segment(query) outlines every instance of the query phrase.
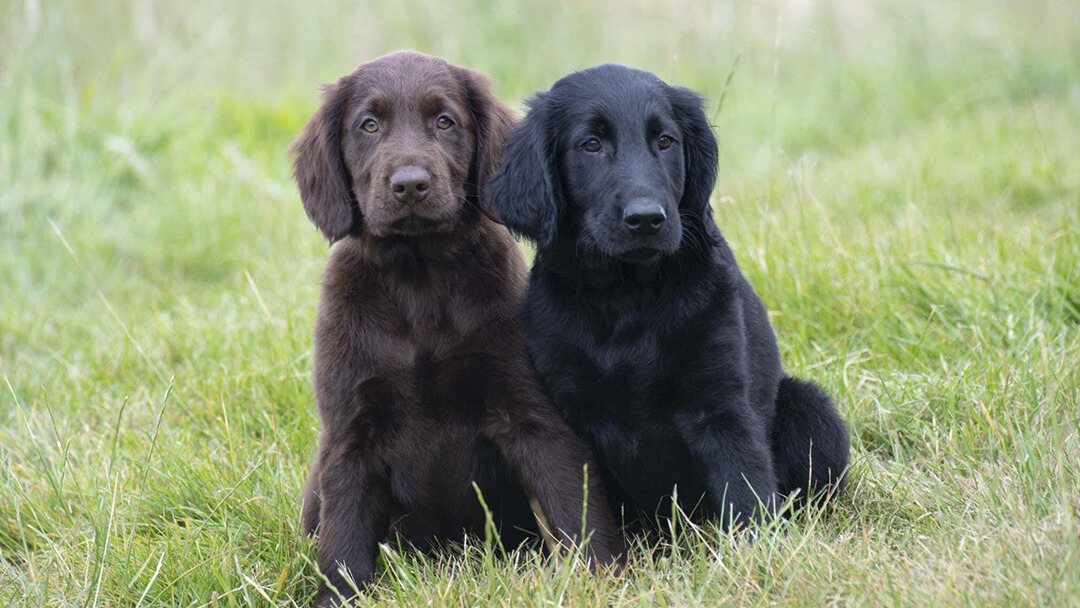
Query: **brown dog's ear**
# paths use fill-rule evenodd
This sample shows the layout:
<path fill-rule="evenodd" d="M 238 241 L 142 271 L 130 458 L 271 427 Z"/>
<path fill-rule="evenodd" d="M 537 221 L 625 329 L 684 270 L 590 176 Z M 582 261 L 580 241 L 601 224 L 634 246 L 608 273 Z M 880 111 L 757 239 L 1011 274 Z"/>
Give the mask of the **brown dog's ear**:
<path fill-rule="evenodd" d="M 332 243 L 359 229 L 361 218 L 352 190 L 351 179 L 345 165 L 341 151 L 342 129 L 349 98 L 349 82 L 347 76 L 324 90 L 322 105 L 311 118 L 291 147 L 291 152 L 295 155 L 294 174 L 307 215 Z"/>
<path fill-rule="evenodd" d="M 470 201 L 492 220 L 499 221 L 483 202 L 483 194 L 501 161 L 506 144 L 506 137 L 514 121 L 511 111 L 494 96 L 490 82 L 486 77 L 475 71 L 454 66 L 464 90 L 475 137 L 475 150 L 467 185 L 467 195 Z"/>

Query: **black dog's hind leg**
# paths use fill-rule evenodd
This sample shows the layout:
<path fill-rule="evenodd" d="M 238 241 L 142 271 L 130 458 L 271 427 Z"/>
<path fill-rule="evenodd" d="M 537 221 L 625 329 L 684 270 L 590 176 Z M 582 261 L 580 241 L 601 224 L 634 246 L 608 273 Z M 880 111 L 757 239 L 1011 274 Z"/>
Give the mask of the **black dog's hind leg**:
<path fill-rule="evenodd" d="M 817 502 L 842 491 L 848 463 L 850 442 L 847 429 L 828 395 L 816 384 L 786 376 L 781 380 L 776 401 L 776 413 L 771 433 L 773 464 L 777 475 L 779 494 L 786 497 L 798 490 L 797 505 L 805 504 L 808 497 Z"/>

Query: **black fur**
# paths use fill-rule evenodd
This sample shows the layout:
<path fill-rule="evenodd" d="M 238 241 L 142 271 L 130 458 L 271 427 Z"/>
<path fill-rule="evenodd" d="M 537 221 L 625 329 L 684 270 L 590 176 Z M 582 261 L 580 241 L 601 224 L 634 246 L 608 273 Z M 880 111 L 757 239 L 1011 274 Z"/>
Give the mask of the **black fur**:
<path fill-rule="evenodd" d="M 614 65 L 603 65 L 567 76 L 531 101 L 528 116 L 511 131 L 503 164 L 492 180 L 487 202 L 512 231 L 536 241 L 539 246 L 527 294 L 526 330 L 529 353 L 551 398 L 574 429 L 595 447 L 614 504 L 644 524 L 669 511 L 674 486 L 682 507 L 720 519 L 725 528 L 738 521 L 758 520 L 785 495 L 839 490 L 848 460 L 847 428 L 820 387 L 785 376 L 765 307 L 743 275 L 711 215 L 709 200 L 716 178 L 718 152 L 699 97 L 687 89 L 668 85 L 647 72 Z M 650 235 L 633 232 L 625 213 L 631 205 L 644 205 L 667 218 Z"/>

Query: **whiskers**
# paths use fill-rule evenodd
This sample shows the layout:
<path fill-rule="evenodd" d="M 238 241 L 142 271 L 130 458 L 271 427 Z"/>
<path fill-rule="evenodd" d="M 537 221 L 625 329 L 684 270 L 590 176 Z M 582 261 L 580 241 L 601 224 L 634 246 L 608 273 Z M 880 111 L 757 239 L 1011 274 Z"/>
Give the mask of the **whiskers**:
<path fill-rule="evenodd" d="M 608 264 L 614 260 L 615 258 L 605 252 L 596 236 L 591 232 L 583 229 L 575 240 L 573 249 L 575 262 L 580 262 L 585 261 L 594 263 L 598 262 L 603 265 Z"/>
<path fill-rule="evenodd" d="M 684 234 L 683 238 L 684 244 L 692 252 L 699 255 L 706 255 L 709 250 L 710 240 L 704 228 L 699 222 L 697 217 L 687 210 L 679 209 L 679 214 Z"/>

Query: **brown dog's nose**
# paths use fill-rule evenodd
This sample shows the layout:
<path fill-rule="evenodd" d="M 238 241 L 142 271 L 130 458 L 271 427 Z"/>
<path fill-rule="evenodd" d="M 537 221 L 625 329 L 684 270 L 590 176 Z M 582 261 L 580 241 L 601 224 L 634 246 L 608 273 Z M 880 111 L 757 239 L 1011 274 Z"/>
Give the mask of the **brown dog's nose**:
<path fill-rule="evenodd" d="M 408 166 L 399 169 L 392 174 L 389 181 L 391 189 L 396 200 L 411 205 L 421 201 L 427 196 L 430 186 L 430 174 L 425 169 L 414 166 Z"/>

